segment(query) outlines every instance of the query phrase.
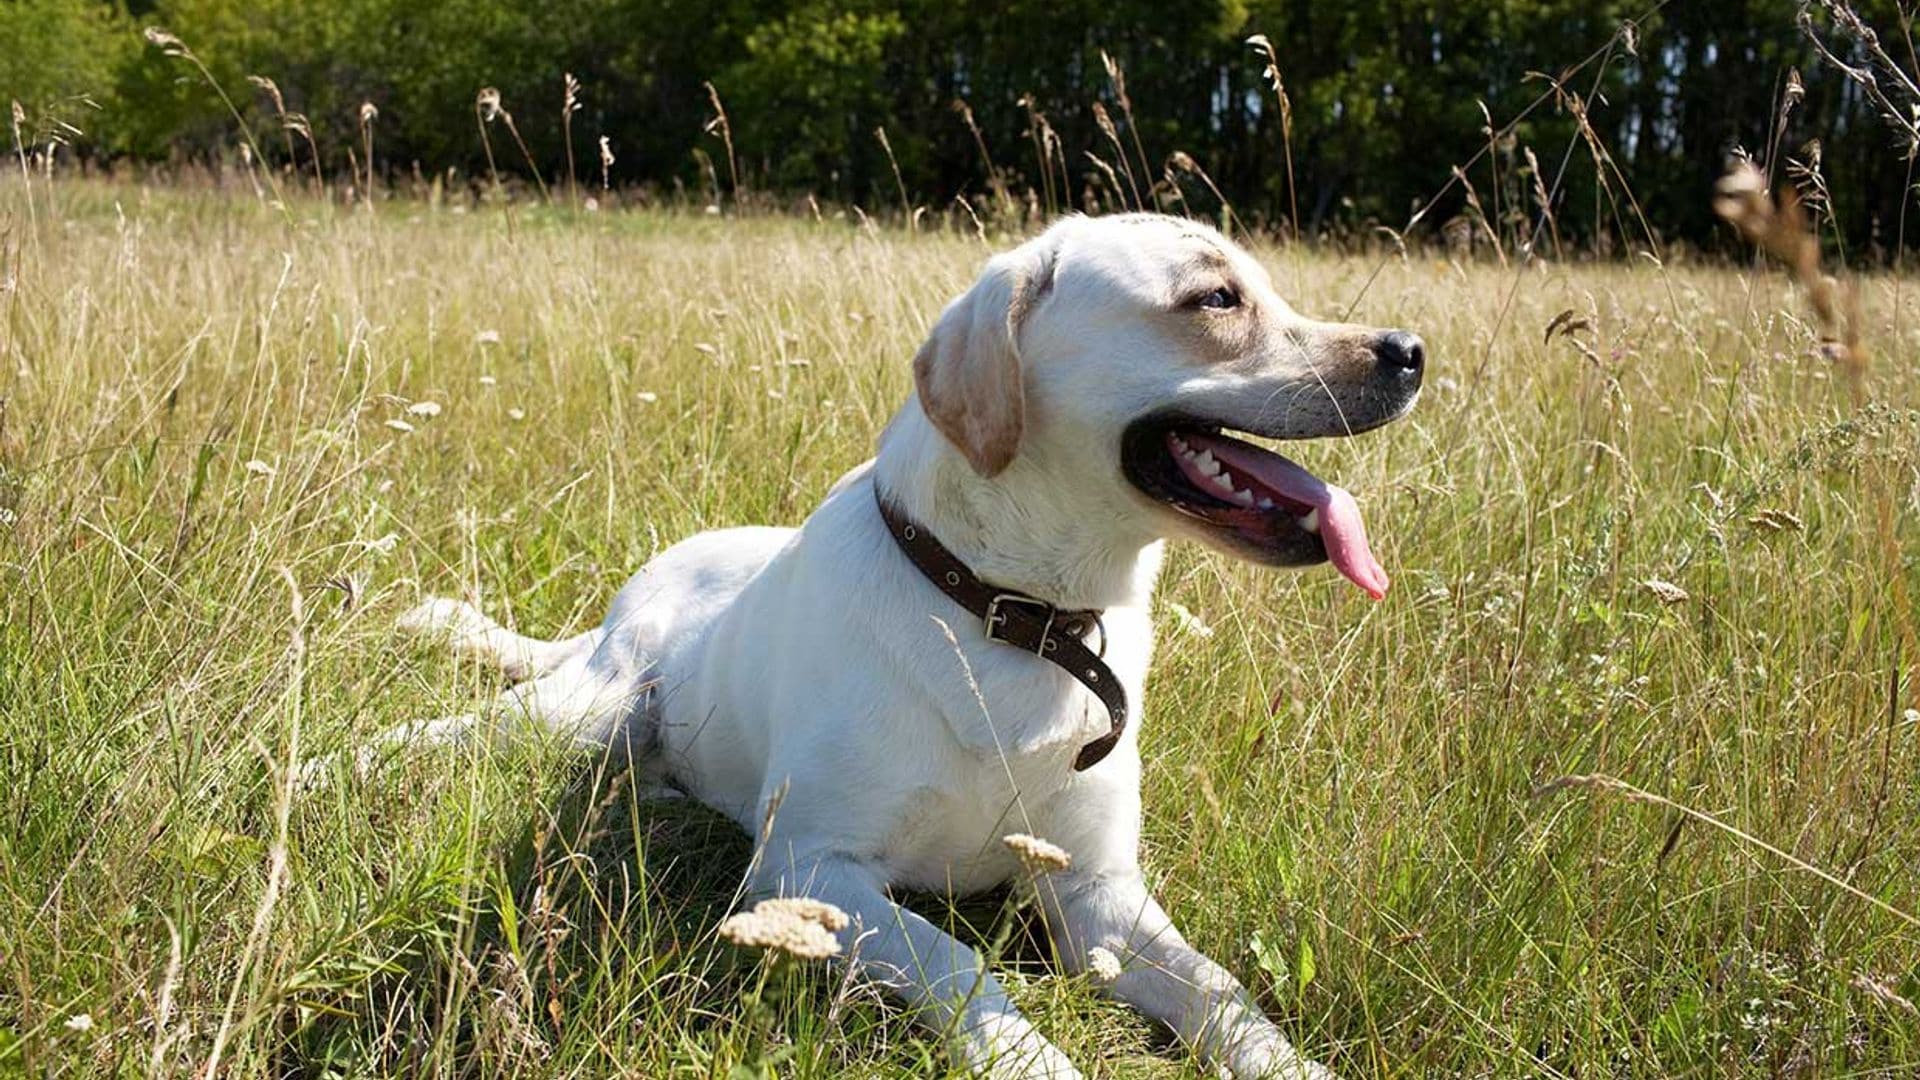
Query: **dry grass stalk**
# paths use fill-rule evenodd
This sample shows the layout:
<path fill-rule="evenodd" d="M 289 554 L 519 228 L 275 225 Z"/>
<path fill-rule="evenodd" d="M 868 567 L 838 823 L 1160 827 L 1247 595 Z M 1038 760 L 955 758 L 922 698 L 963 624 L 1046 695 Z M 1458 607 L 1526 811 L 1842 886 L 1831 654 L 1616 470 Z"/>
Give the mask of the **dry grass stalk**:
<path fill-rule="evenodd" d="M 278 771 L 273 838 L 269 846 L 266 881 L 204 1070 L 206 1077 L 218 1076 L 223 1048 L 235 1030 L 235 1016 L 242 990 L 254 974 L 254 962 L 265 946 L 276 908 L 289 878 L 288 850 L 292 804 L 300 782 L 302 698 L 305 691 L 307 613 L 303 595 L 292 572 L 284 566 L 278 570 L 290 593 L 291 631 L 285 656 L 286 686 L 283 699 L 289 716 L 285 757 Z"/>
<path fill-rule="evenodd" d="M 1263 55 L 1266 61 L 1262 74 L 1268 81 L 1276 97 L 1280 111 L 1283 151 L 1286 171 L 1289 209 L 1289 227 L 1297 237 L 1299 229 L 1297 194 L 1291 150 L 1291 126 L 1292 112 L 1290 98 L 1285 89 L 1276 54 L 1269 38 L 1262 33 L 1247 38 L 1247 44 Z"/>
<path fill-rule="evenodd" d="M 718 134 L 721 138 L 727 153 L 731 190 L 736 207 L 740 201 L 741 188 L 734 147 L 731 137 L 730 121 L 715 87 L 710 81 L 703 84 L 715 114 L 707 121 L 704 130 L 709 134 Z"/>
<path fill-rule="evenodd" d="M 1798 19 L 1801 31 L 1824 61 L 1858 86 L 1882 117 L 1906 141 L 1905 160 L 1920 158 L 1920 69 L 1910 73 L 1889 54 L 1875 31 L 1846 0 L 1817 0 L 1839 33 L 1858 43 L 1867 63 L 1855 66 L 1841 59 L 1820 33 L 1813 20 L 1810 1 L 1802 4 Z"/>
<path fill-rule="evenodd" d="M 1500 202 L 1502 190 L 1499 168 L 1500 156 L 1499 149 L 1501 138 L 1491 117 L 1491 113 L 1484 100 L 1475 99 L 1483 118 L 1482 133 L 1486 140 L 1486 154 L 1491 174 L 1490 190 L 1493 204 L 1493 211 L 1491 221 L 1497 235 L 1495 246 L 1497 251 L 1502 251 L 1505 228 Z"/>
<path fill-rule="evenodd" d="M 1857 292 L 1822 272 L 1819 241 L 1809 228 L 1799 194 L 1791 187 L 1783 188 L 1777 201 L 1770 195 L 1764 174 L 1750 160 L 1739 157 L 1716 185 L 1713 205 L 1716 213 L 1735 227 L 1744 237 L 1787 267 L 1804 291 L 1822 330 L 1821 352 L 1840 365 L 1852 380 L 1858 395 L 1870 354 L 1861 339 L 1861 315 Z"/>
<path fill-rule="evenodd" d="M 1108 187 L 1112 191 L 1114 202 L 1124 207 L 1126 203 L 1126 191 L 1121 185 L 1118 175 L 1111 165 L 1090 150 L 1083 154 L 1096 168 Z"/>
<path fill-rule="evenodd" d="M 1895 1008 L 1912 1016 L 1920 1017 L 1920 1006 L 1897 992 L 1891 980 L 1861 973 L 1852 980 L 1850 985 L 1885 1005 Z"/>
<path fill-rule="evenodd" d="M 26 196 L 30 226 L 37 222 L 37 216 L 33 202 L 31 176 L 27 162 L 21 130 L 26 121 L 26 111 L 18 100 L 12 100 L 10 111 L 15 148 Z"/>
<path fill-rule="evenodd" d="M 964 210 L 971 223 L 975 237 L 983 246 L 991 247 L 986 234 L 984 224 L 964 195 L 956 195 L 953 201 Z M 816 206 L 815 212 L 817 217 L 818 211 Z"/>
<path fill-rule="evenodd" d="M 1117 60 L 1103 50 L 1101 56 L 1103 66 L 1107 74 L 1117 103 L 1127 124 L 1138 159 L 1142 177 L 1150 174 L 1149 160 L 1139 135 L 1138 125 L 1131 104 L 1130 96 L 1127 91 L 1124 70 Z M 1121 151 L 1122 163 L 1126 163 L 1126 153 Z"/>
<path fill-rule="evenodd" d="M 322 173 L 321 159 L 309 120 L 304 113 L 293 112 L 287 114 L 282 120 L 283 129 L 302 136 L 309 145 L 310 159 L 316 192 L 324 196 L 325 185 Z"/>
<path fill-rule="evenodd" d="M 504 124 L 522 155 L 541 193 L 543 201 L 552 203 L 551 194 L 527 145 L 518 130 L 514 118 L 501 102 L 498 91 L 494 90 L 494 101 L 493 116 Z"/>
<path fill-rule="evenodd" d="M 904 184 L 903 178 L 884 126 L 880 126 L 875 129 L 876 137 L 886 156 L 895 179 L 901 202 L 901 211 L 910 229 L 915 227 L 917 220 Z"/>
<path fill-rule="evenodd" d="M 244 144 L 254 160 L 261 161 L 264 169 L 264 157 L 252 132 L 235 103 L 202 60 L 177 36 L 157 26 L 148 26 L 142 34 L 149 43 L 161 49 L 166 56 L 183 60 L 193 66 L 221 101 L 242 137 Z M 284 214 L 286 210 L 277 179 L 267 169 L 268 185 Z M 248 162 L 249 174 L 252 178 L 252 164 Z"/>
<path fill-rule="evenodd" d="M 280 124 L 288 157 L 288 168 L 291 173 L 297 167 L 297 159 L 293 142 L 293 130 L 287 124 L 288 115 L 283 95 L 274 80 L 265 76 L 257 75 L 248 75 L 247 80 L 266 94 L 274 109 L 275 115 Z"/>
<path fill-rule="evenodd" d="M 1621 796 L 1629 801 L 1661 806 L 1721 831 L 1827 883 L 1913 927 L 1920 928 L 1920 918 L 1900 909 L 1828 872 L 1711 815 L 1611 776 L 1600 774 L 1572 774 L 1558 777 L 1535 787 L 1531 795 L 1536 798 L 1570 789 L 1604 792 Z"/>
<path fill-rule="evenodd" d="M 364 154 L 365 177 L 364 194 L 365 205 L 369 213 L 374 212 L 373 189 L 374 184 L 372 131 L 374 123 L 378 117 L 378 109 L 370 101 L 361 103 L 358 112 L 358 116 L 362 139 Z"/>
<path fill-rule="evenodd" d="M 1797 69 L 1790 69 L 1775 112 L 1775 117 L 1766 158 L 1770 168 L 1778 156 L 1778 150 L 1793 112 L 1804 99 L 1804 85 Z"/>
<path fill-rule="evenodd" d="M 1523 147 L 1522 150 L 1531 180 L 1532 194 L 1541 218 L 1548 226 L 1554 245 L 1556 259 L 1564 260 L 1562 243 L 1552 205 L 1552 199 L 1547 189 L 1538 159 L 1531 147 Z"/>
<path fill-rule="evenodd" d="M 504 205 L 506 198 L 488 131 L 488 125 L 502 113 L 501 98 L 498 89 L 491 87 L 484 87 L 477 92 L 475 103 L 476 122 L 482 141 L 484 153 L 495 193 Z M 509 228 L 511 228 L 511 217 L 509 217 Z"/>
<path fill-rule="evenodd" d="M 1486 212 L 1470 179 L 1464 171 L 1457 166 L 1453 166 L 1452 171 L 1456 180 L 1462 185 L 1470 212 L 1469 225 L 1477 223 L 1495 252 L 1504 270 L 1508 265 L 1501 242 L 1491 226 Z"/>
<path fill-rule="evenodd" d="M 1053 169 L 1053 144 L 1058 140 L 1045 116 L 1037 107 L 1034 97 L 1030 94 L 1024 94 L 1016 102 L 1026 111 L 1028 122 L 1027 134 L 1034 148 L 1039 170 L 1047 213 L 1050 218 L 1066 198 L 1066 178 L 1063 174 L 1059 179 L 1061 198 L 1057 201 L 1055 194 L 1056 180 Z"/>
<path fill-rule="evenodd" d="M 989 185 L 1003 214 L 1010 214 L 1014 206 L 1002 176 L 992 160 L 989 150 L 969 104 L 964 99 L 956 98 L 952 104 L 953 110 L 959 114 L 972 136 L 987 173 Z"/>
<path fill-rule="evenodd" d="M 1183 151 L 1176 151 L 1169 157 L 1167 179 L 1175 191 L 1180 190 L 1174 180 L 1173 170 L 1198 177 L 1217 200 L 1221 208 L 1220 228 L 1223 233 L 1231 235 L 1235 219 L 1232 205 L 1196 160 Z"/>
<path fill-rule="evenodd" d="M 602 189 L 604 193 L 610 190 L 610 168 L 615 163 L 616 159 L 611 149 L 609 140 L 607 136 L 603 135 L 598 138 L 598 148 L 602 180 Z"/>
<path fill-rule="evenodd" d="M 563 104 L 561 116 L 568 174 L 569 200 L 577 207 L 580 202 L 576 176 L 576 164 L 571 132 L 572 116 L 582 107 L 579 99 L 580 83 L 569 71 L 563 74 Z"/>
<path fill-rule="evenodd" d="M 1122 174 L 1125 178 L 1127 187 L 1123 190 L 1116 187 L 1116 192 L 1124 196 L 1130 193 L 1132 202 L 1128 209 L 1142 210 L 1146 208 L 1124 147 L 1115 125 L 1103 104 L 1097 101 L 1092 104 L 1091 111 L 1098 127 L 1112 145 Z"/>

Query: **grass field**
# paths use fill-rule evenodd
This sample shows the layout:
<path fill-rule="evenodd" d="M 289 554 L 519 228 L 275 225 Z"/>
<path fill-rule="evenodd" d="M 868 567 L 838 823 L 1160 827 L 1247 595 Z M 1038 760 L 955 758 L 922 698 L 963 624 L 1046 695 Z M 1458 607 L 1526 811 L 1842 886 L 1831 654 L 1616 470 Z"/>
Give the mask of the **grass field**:
<path fill-rule="evenodd" d="M 940 1042 L 826 968 L 769 968 L 715 940 L 749 853 L 744 835 L 700 808 L 634 799 L 629 775 L 546 746 L 417 754 L 360 786 L 293 792 L 285 765 L 490 696 L 487 674 L 395 639 L 391 620 L 424 592 L 471 596 L 509 623 L 548 638 L 592 624 L 627 573 L 665 545 L 702 529 L 748 522 L 798 523 L 841 471 L 862 459 L 909 384 L 908 360 L 938 306 L 965 286 L 986 251 L 978 239 L 803 221 L 632 212 L 578 216 L 382 205 L 374 215 L 82 183 L 0 186 L 0 1071 L 33 1074 L 328 1075 L 786 1077 L 944 1075 Z M 1915 714 L 1920 543 L 1920 289 L 1882 276 L 1863 283 L 1873 364 L 1859 395 L 1815 353 L 1799 299 L 1776 272 L 1629 264 L 1513 267 L 1264 248 L 1263 257 L 1302 310 L 1418 329 L 1434 355 L 1425 398 L 1407 422 L 1303 457 L 1359 494 L 1395 589 L 1375 606 L 1327 569 L 1289 576 L 1178 547 L 1162 584 L 1161 643 L 1143 727 L 1149 877 L 1189 937 L 1244 978 L 1297 1043 L 1349 1076 L 1914 1076 L 1920 1058 L 1920 714 Z M 1055 969 L 1009 904 L 915 904 L 1001 955 L 1016 999 L 1093 1076 L 1180 1077 L 1196 1069 L 1164 1036 Z M 1670 803 L 1596 783 L 1537 790 L 1568 773 L 1611 775 Z M 1581 325 L 1542 341 L 1565 308 Z"/>

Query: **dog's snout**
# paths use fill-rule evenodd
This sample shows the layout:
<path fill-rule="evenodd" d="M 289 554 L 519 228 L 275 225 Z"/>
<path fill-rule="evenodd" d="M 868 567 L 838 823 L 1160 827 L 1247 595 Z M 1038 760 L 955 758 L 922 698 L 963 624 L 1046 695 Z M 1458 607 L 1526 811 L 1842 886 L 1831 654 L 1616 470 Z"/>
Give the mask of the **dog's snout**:
<path fill-rule="evenodd" d="M 1375 343 L 1374 350 L 1378 362 L 1387 374 L 1414 377 L 1419 376 L 1423 369 L 1425 358 L 1424 342 L 1417 336 L 1402 329 L 1384 333 Z"/>

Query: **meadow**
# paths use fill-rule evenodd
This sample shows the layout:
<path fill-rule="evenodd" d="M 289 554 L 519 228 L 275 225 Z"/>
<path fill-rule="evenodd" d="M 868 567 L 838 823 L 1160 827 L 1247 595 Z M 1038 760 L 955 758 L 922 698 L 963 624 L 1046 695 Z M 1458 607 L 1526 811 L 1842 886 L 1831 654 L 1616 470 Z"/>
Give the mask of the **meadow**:
<path fill-rule="evenodd" d="M 0 1074 L 28 1075 L 846 1077 L 947 1075 L 939 1040 L 828 968 L 766 961 L 717 940 L 750 853 L 746 836 L 700 807 L 641 799 L 630 771 L 539 743 L 412 753 L 362 781 L 309 790 L 289 782 L 289 764 L 492 696 L 494 676 L 395 636 L 392 620 L 425 593 L 471 597 L 508 624 L 548 638 L 588 627 L 632 568 L 694 531 L 746 522 L 798 523 L 842 471 L 863 459 L 910 384 L 908 362 L 936 311 L 1008 237 L 771 215 L 464 207 L 395 200 L 368 209 L 79 180 L 27 190 L 14 178 L 0 186 Z M 1307 313 L 1417 329 L 1432 354 L 1425 397 L 1408 421 L 1357 439 L 1298 448 L 1303 462 L 1356 491 L 1394 590 L 1376 606 L 1328 570 L 1271 573 L 1182 544 L 1168 562 L 1144 732 L 1147 871 L 1187 936 L 1242 977 L 1297 1043 L 1347 1076 L 1911 1076 L 1920 1070 L 1920 621 L 1920 328 L 1913 282 L 1872 274 L 1859 283 L 1872 362 L 1856 383 L 1822 356 L 1795 285 L 1767 266 L 1475 260 L 1432 250 L 1332 252 L 1254 241 L 1283 292 Z M 1164 1035 L 1055 968 L 1016 900 L 913 902 L 996 954 L 1023 1009 L 1093 1077 L 1196 1076 Z"/>

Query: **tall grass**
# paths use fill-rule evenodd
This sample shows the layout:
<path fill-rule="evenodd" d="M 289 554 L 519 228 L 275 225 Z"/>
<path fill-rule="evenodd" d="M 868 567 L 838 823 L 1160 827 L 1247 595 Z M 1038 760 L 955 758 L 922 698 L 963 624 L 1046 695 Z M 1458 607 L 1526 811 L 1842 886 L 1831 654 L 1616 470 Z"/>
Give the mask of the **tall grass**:
<path fill-rule="evenodd" d="M 12 178 L 0 185 L 0 218 L 40 241 L 9 244 L 0 319 L 0 927 L 0 1070 L 37 1074 L 193 1073 L 217 1056 L 228 1075 L 784 1075 L 941 1075 L 940 1048 L 869 991 L 818 968 L 768 973 L 715 938 L 745 868 L 747 839 L 697 806 L 651 802 L 618 766 L 539 744 L 417 753 L 362 784 L 303 793 L 285 782 L 291 756 L 355 745 L 395 723 L 464 710 L 496 690 L 488 673 L 395 640 L 391 619 L 423 592 L 463 594 L 542 636 L 589 626 L 629 571 L 676 539 L 723 524 L 799 521 L 872 440 L 908 387 L 908 360 L 932 316 L 974 273 L 984 232 L 522 207 L 514 234 L 487 215 L 432 208 L 351 217 L 292 196 L 284 211 L 203 192 L 66 183 L 56 219 Z M 1147 868 L 1187 935 L 1240 974 L 1296 1040 L 1349 1075 L 1901 1075 L 1920 1067 L 1920 876 L 1920 735 L 1911 598 L 1920 580 L 1920 346 L 1885 277 L 1859 282 L 1863 335 L 1878 345 L 1856 401 L 1782 277 L 1679 265 L 1511 269 L 1411 254 L 1374 264 L 1292 246 L 1299 308 L 1418 329 L 1435 356 L 1426 397 L 1408 422 L 1365 438 L 1289 449 L 1360 493 L 1395 590 L 1372 606 L 1327 572 L 1276 574 L 1182 546 L 1171 558 L 1145 723 Z M 1191 1076 L 1163 1036 L 1054 970 L 1041 944 L 1015 932 L 1007 949 L 1014 997 L 1095 1076 Z M 977 940 L 1000 937 L 1000 904 L 917 906 Z"/>

